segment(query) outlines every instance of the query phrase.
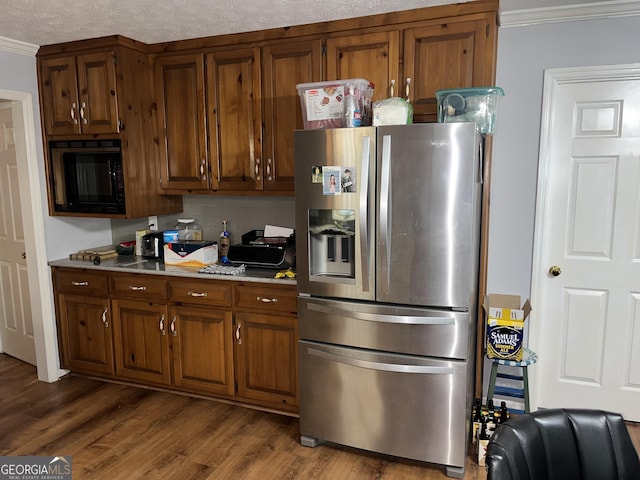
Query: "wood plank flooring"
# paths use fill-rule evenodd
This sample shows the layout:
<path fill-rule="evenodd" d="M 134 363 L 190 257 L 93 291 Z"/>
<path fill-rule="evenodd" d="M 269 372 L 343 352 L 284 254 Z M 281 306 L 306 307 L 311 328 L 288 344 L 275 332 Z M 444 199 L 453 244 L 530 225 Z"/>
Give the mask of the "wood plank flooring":
<path fill-rule="evenodd" d="M 340 447 L 322 445 L 312 449 L 299 445 L 298 419 L 202 399 L 109 383 L 76 376 L 69 376 L 53 384 L 38 382 L 34 367 L 5 355 L 0 355 L 0 455 L 71 455 L 73 459 L 73 480 L 164 479 L 188 480 L 195 479 L 296 479 L 349 480 L 372 479 L 442 480 L 447 478 L 441 467 L 400 460 Z M 465 480 L 484 480 L 487 473 L 468 458 Z M 630 427 L 636 446 L 640 451 L 640 426 Z"/>

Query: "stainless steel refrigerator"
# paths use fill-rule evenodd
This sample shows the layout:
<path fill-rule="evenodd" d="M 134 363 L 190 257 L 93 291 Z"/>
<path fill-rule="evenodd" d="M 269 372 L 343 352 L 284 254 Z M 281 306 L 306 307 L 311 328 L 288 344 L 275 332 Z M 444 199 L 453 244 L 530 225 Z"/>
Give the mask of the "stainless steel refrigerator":
<path fill-rule="evenodd" d="M 296 236 L 300 362 L 300 420 L 301 444 L 311 447 L 325 441 L 445 466 L 448 476 L 463 477 L 466 456 L 473 388 L 482 178 L 482 142 L 473 122 L 295 131 Z"/>

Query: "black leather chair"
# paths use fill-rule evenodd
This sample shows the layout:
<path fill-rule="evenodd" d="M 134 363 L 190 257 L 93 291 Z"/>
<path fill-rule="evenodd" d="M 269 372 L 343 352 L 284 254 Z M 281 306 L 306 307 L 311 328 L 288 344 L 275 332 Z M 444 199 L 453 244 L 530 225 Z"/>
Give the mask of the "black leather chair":
<path fill-rule="evenodd" d="M 597 410 L 575 409 L 545 409 L 513 418 L 498 427 L 489 441 L 486 460 L 488 480 L 640 480 L 640 461 L 622 417 L 618 414 Z"/>

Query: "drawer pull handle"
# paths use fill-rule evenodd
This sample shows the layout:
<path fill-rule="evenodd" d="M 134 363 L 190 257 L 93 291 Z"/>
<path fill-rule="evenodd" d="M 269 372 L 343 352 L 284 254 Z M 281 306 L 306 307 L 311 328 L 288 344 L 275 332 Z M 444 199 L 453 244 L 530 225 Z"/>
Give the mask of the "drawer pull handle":
<path fill-rule="evenodd" d="M 146 291 L 147 289 L 147 287 L 145 286 L 135 286 L 131 285 L 127 288 L 132 291 Z"/>
<path fill-rule="evenodd" d="M 102 313 L 102 321 L 105 328 L 108 328 L 109 324 L 106 317 L 108 310 L 108 309 L 109 308 L 105 307 L 103 312 Z"/>
<path fill-rule="evenodd" d="M 238 323 L 235 334 L 237 342 L 238 345 L 242 345 L 242 342 L 240 334 L 241 324 L 242 323 Z"/>
<path fill-rule="evenodd" d="M 176 320 L 176 316 L 173 316 L 172 320 L 170 324 L 170 329 L 173 336 L 177 336 L 177 334 L 175 326 Z"/>
<path fill-rule="evenodd" d="M 73 281 L 71 282 L 73 286 L 88 286 L 89 284 L 89 282 L 85 281 L 77 282 L 79 281 Z"/>
<path fill-rule="evenodd" d="M 165 316 L 163 313 L 160 318 L 159 324 L 159 328 L 163 337 L 166 333 L 164 327 Z"/>
<path fill-rule="evenodd" d="M 265 303 L 277 303 L 278 301 L 278 299 L 274 297 L 275 298 L 269 298 L 257 296 L 256 298 L 258 302 L 259 301 Z"/>
<path fill-rule="evenodd" d="M 189 291 L 188 294 L 188 296 L 195 297 L 207 297 L 207 293 L 205 292 L 195 292 Z"/>

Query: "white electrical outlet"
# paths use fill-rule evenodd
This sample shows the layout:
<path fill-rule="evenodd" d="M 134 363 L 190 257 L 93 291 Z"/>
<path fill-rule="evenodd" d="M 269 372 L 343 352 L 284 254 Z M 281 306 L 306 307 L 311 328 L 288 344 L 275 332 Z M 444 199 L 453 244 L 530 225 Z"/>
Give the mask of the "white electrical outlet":
<path fill-rule="evenodd" d="M 149 216 L 148 219 L 148 228 L 153 231 L 157 231 L 159 227 L 158 226 L 158 220 L 157 216 Z"/>

